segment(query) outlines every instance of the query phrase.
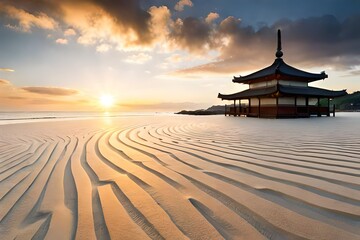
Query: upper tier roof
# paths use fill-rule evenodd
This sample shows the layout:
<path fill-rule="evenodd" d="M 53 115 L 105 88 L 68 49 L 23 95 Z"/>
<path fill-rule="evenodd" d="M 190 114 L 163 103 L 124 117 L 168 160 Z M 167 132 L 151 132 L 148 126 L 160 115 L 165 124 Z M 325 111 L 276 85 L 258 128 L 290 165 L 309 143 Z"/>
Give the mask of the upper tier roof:
<path fill-rule="evenodd" d="M 278 43 L 277 50 L 275 56 L 277 57 L 273 64 L 265 68 L 253 73 L 246 76 L 234 77 L 233 82 L 249 84 L 251 82 L 257 82 L 271 80 L 276 79 L 298 81 L 303 81 L 310 82 L 318 80 L 328 78 L 324 71 L 319 74 L 311 73 L 303 71 L 286 64 L 282 58 L 283 55 L 281 43 L 281 32 L 282 31 L 278 30 L 278 40 L 277 45 Z"/>
<path fill-rule="evenodd" d="M 310 82 L 318 80 L 327 78 L 329 76 L 323 72 L 319 74 L 306 72 L 293 67 L 285 63 L 282 58 L 277 58 L 272 65 L 251 74 L 244 76 L 234 77 L 233 82 L 239 83 L 243 83 L 247 84 L 251 82 L 257 81 L 277 79 L 287 80 L 304 81 Z"/>

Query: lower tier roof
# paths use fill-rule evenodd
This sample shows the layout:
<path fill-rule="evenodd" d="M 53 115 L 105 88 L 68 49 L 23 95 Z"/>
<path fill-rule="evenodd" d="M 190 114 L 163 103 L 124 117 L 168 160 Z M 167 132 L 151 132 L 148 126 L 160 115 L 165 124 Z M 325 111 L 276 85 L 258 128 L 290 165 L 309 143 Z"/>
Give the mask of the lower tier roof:
<path fill-rule="evenodd" d="M 271 87 L 263 88 L 248 89 L 241 92 L 236 93 L 227 95 L 218 93 L 218 98 L 221 98 L 223 100 L 232 100 L 245 99 L 255 97 L 259 97 L 270 96 L 274 94 L 281 96 L 281 95 L 288 96 L 295 96 L 314 97 L 318 97 L 333 98 L 343 96 L 347 94 L 346 91 L 347 90 L 335 91 L 324 89 L 313 87 L 304 87 L 292 86 L 276 85 Z"/>

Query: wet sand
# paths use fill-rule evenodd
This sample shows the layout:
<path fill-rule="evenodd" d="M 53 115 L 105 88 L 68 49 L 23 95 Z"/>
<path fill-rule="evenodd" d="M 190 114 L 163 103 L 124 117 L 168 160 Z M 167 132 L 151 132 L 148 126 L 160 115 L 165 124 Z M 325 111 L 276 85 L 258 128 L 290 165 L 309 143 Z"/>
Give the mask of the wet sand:
<path fill-rule="evenodd" d="M 319 118 L 288 120 L 258 119 L 217 116 L 139 116 L 85 120 L 61 121 L 0 125 L 0 239 L 186 239 L 360 239 L 360 114 L 340 114 L 337 118 Z"/>

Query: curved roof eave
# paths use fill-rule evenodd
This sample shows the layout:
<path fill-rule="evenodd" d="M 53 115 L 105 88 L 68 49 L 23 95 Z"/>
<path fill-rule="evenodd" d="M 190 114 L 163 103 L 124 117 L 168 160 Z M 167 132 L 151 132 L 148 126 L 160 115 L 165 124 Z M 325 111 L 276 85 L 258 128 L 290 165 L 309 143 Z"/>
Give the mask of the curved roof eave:
<path fill-rule="evenodd" d="M 251 89 L 247 89 L 243 91 L 237 93 L 231 94 L 228 95 L 219 93 L 217 97 L 223 99 L 221 100 L 226 100 L 245 99 L 251 97 L 266 96 L 277 92 L 277 86 L 275 85 L 276 86 L 266 87 L 268 88 Z"/>
<path fill-rule="evenodd" d="M 323 72 L 319 74 L 307 72 L 293 67 L 285 63 L 282 58 L 277 58 L 272 65 L 258 71 L 245 76 L 235 77 L 233 78 L 233 82 L 238 83 L 245 83 L 259 79 L 276 74 L 282 74 L 290 77 L 306 79 L 309 82 L 324 79 L 328 77 L 328 75 L 324 72 Z"/>

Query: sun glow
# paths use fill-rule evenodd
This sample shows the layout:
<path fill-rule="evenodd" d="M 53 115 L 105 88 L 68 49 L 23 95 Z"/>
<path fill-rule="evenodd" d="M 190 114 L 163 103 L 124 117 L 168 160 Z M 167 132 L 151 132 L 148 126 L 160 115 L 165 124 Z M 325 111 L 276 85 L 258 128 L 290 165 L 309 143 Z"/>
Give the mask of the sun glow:
<path fill-rule="evenodd" d="M 114 98 L 113 96 L 108 94 L 106 94 L 102 95 L 99 99 L 100 103 L 101 106 L 105 108 L 109 108 L 113 106 L 114 104 Z"/>

